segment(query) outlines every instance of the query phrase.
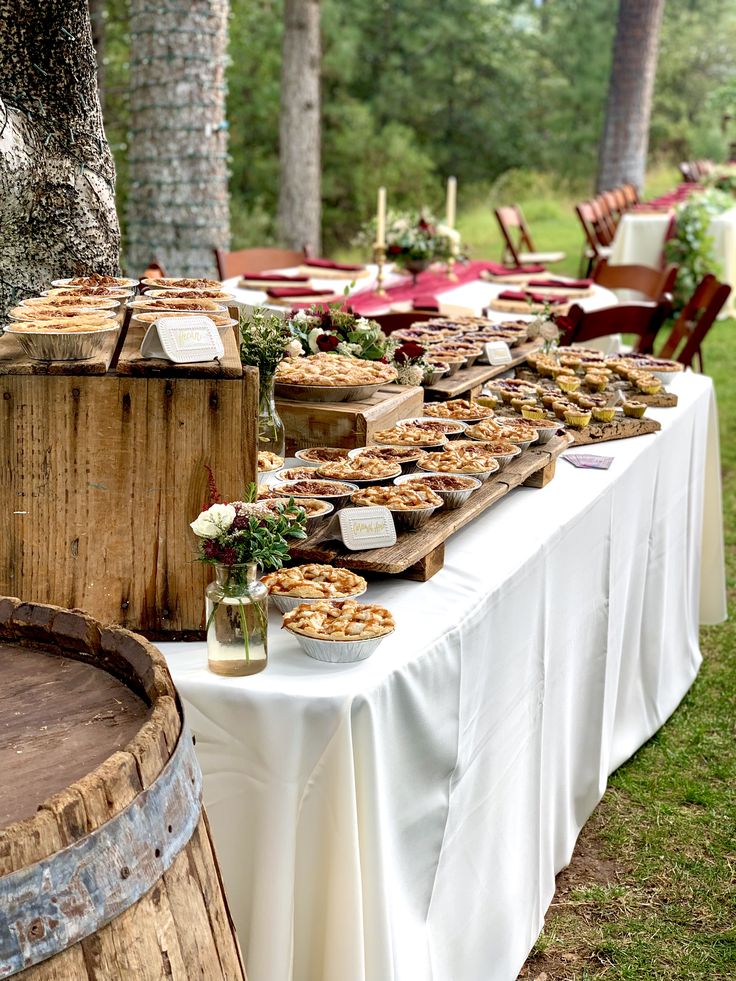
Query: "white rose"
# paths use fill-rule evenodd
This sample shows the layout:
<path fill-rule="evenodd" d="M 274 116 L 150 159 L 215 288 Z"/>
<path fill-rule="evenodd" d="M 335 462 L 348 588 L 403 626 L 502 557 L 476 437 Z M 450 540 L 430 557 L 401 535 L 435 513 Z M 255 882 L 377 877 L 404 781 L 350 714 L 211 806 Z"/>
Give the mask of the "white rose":
<path fill-rule="evenodd" d="M 311 321 L 311 319 L 308 315 L 305 310 L 302 309 L 297 312 L 293 318 L 294 322 L 301 324 L 306 323 Z"/>
<path fill-rule="evenodd" d="M 353 328 L 355 331 L 359 331 L 363 332 L 372 330 L 373 326 L 370 320 L 364 317 L 359 317 L 355 322 Z"/>
<path fill-rule="evenodd" d="M 231 504 L 214 504 L 208 510 L 201 513 L 195 521 L 189 525 L 197 537 L 210 539 L 218 537 L 229 529 L 236 517 L 236 510 Z"/>
<path fill-rule="evenodd" d="M 318 337 L 325 333 L 321 328 L 315 327 L 308 333 L 308 345 L 310 350 L 314 353 L 318 353 L 317 340 Z"/>
<path fill-rule="evenodd" d="M 285 346 L 285 356 L 295 358 L 303 355 L 303 348 L 301 342 L 297 339 L 293 339 Z"/>

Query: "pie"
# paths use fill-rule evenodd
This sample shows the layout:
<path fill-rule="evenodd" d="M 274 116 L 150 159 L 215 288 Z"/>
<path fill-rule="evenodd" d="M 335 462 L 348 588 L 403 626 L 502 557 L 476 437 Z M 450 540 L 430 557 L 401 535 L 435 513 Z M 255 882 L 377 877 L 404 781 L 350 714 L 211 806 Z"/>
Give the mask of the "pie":
<path fill-rule="evenodd" d="M 434 353 L 441 355 L 444 352 L 460 355 L 467 357 L 480 356 L 483 352 L 483 348 L 478 344 L 471 344 L 460 342 L 450 341 L 446 341 L 441 344 L 433 347 Z"/>
<path fill-rule="evenodd" d="M 153 298 L 161 298 L 169 295 L 173 298 L 204 298 L 217 299 L 227 301 L 232 301 L 232 295 L 219 288 L 215 289 L 192 289 L 168 288 L 170 289 L 161 290 L 159 295 Z M 144 295 L 148 296 L 148 292 Z"/>
<path fill-rule="evenodd" d="M 429 488 L 411 482 L 407 482 L 399 485 L 367 487 L 354 493 L 351 498 L 351 502 L 357 506 L 381 506 L 392 510 L 401 511 L 434 508 L 441 506 L 443 502 L 441 498 Z"/>
<path fill-rule="evenodd" d="M 257 455 L 257 468 L 259 472 L 268 472 L 278 469 L 283 466 L 284 461 L 282 457 L 270 451 L 259 451 Z"/>
<path fill-rule="evenodd" d="M 321 464 L 317 469 L 317 474 L 321 477 L 328 479 L 341 479 L 351 481 L 365 481 L 387 479 L 401 474 L 401 466 L 394 461 L 372 458 L 358 459 L 354 458 Z"/>
<path fill-rule="evenodd" d="M 150 281 L 151 285 L 157 288 L 171 288 L 194 289 L 198 290 L 205 289 L 210 289 L 221 290 L 222 284 L 218 281 L 212 279 L 202 278 L 160 278 Z"/>
<path fill-rule="evenodd" d="M 311 462 L 330 462 L 347 458 L 348 454 L 348 450 L 343 448 L 323 447 L 312 447 L 299 451 L 299 458 Z"/>
<path fill-rule="evenodd" d="M 499 438 L 507 439 L 513 442 L 535 441 L 538 437 L 536 425 L 530 421 L 506 417 L 500 417 L 496 420 L 488 421 L 469 427 L 466 431 L 468 435 L 478 440 L 493 440 Z"/>
<path fill-rule="evenodd" d="M 340 386 L 345 387 L 388 383 L 395 380 L 397 376 L 396 369 L 391 365 L 328 353 L 320 353 L 303 357 L 283 359 L 279 364 L 275 376 L 277 382 L 300 385 L 335 387 Z"/>
<path fill-rule="evenodd" d="M 493 472 L 500 467 L 494 455 L 484 451 L 479 443 L 475 452 L 469 452 L 467 448 L 451 449 L 440 452 L 426 453 L 420 458 L 419 465 L 422 469 L 439 472 L 460 473 L 467 473 L 472 474 Z"/>
<path fill-rule="evenodd" d="M 80 322 L 74 318 L 62 320 L 20 321 L 14 322 L 10 328 L 5 328 L 11 333 L 53 333 L 64 334 L 92 332 L 118 327 L 113 320 L 90 320 L 84 319 Z"/>
<path fill-rule="evenodd" d="M 307 518 L 313 518 L 330 512 L 332 505 L 327 501 L 301 497 L 294 501 L 296 507 L 304 511 Z M 283 497 L 275 496 L 275 490 L 261 485 L 258 494 L 258 500 L 275 511 L 281 510 L 288 505 L 288 499 Z"/>
<path fill-rule="evenodd" d="M 315 468 L 311 467 L 293 467 L 295 468 L 284 469 L 279 475 L 279 479 L 286 481 L 308 480 L 313 478 L 315 474 Z"/>
<path fill-rule="evenodd" d="M 444 402 L 435 402 L 427 404 L 424 409 L 425 414 L 432 417 L 464 420 L 465 419 L 474 420 L 494 416 L 493 410 L 478 403 L 463 399 L 455 399 Z"/>
<path fill-rule="evenodd" d="M 354 455 L 353 459 L 358 459 L 369 458 L 393 461 L 398 461 L 406 463 L 416 461 L 419 457 L 422 451 L 420 448 L 414 449 L 410 447 L 392 446 L 384 447 L 367 447 L 362 449 Z"/>
<path fill-rule="evenodd" d="M 53 297 L 59 296 L 64 297 L 81 296 L 88 297 L 92 296 L 124 299 L 130 294 L 131 290 L 127 288 L 114 286 L 79 286 L 75 287 L 61 287 L 50 289 L 47 295 Z"/>
<path fill-rule="evenodd" d="M 367 583 L 365 579 L 349 570 L 323 564 L 311 563 L 305 565 L 282 569 L 267 574 L 261 579 L 271 592 L 295 597 L 324 599 L 328 598 L 354 596 L 367 590 Z"/>
<path fill-rule="evenodd" d="M 443 435 L 455 434 L 464 432 L 464 426 L 457 422 L 452 421 L 419 419 L 408 420 L 403 423 L 405 425 L 411 425 L 411 427 Z"/>
<path fill-rule="evenodd" d="M 99 274 L 93 274 L 85 276 L 70 278 L 65 285 L 72 287 L 129 287 L 134 285 L 135 281 L 131 279 Z"/>
<path fill-rule="evenodd" d="M 446 437 L 442 434 L 408 423 L 406 424 L 398 424 L 391 428 L 377 431 L 373 437 L 376 442 L 390 444 L 420 446 L 429 446 L 441 444 L 446 441 Z"/>
<path fill-rule="evenodd" d="M 277 489 L 277 496 L 310 497 L 342 497 L 352 493 L 353 487 L 341 482 L 325 480 L 303 479 Z"/>
<path fill-rule="evenodd" d="M 363 604 L 351 599 L 340 601 L 323 600 L 312 604 L 302 604 L 284 615 L 283 626 L 296 633 L 327 641 L 354 641 L 383 636 L 395 630 L 395 622 L 390 612 L 384 607 L 373 604 Z"/>
<path fill-rule="evenodd" d="M 412 342 L 424 345 L 432 345 L 447 340 L 454 335 L 442 330 L 431 330 L 416 328 L 410 328 L 393 332 L 391 337 L 402 342 Z"/>
<path fill-rule="evenodd" d="M 203 297 L 199 299 L 184 299 L 174 296 L 169 299 L 161 297 L 151 297 L 147 295 L 143 297 L 138 297 L 130 304 L 134 309 L 149 310 L 186 311 L 212 311 L 226 313 L 226 308 L 221 302 Z"/>
<path fill-rule="evenodd" d="M 491 456 L 505 456 L 509 454 L 518 455 L 519 451 L 519 447 L 508 439 L 497 435 L 494 437 L 488 437 L 481 443 L 471 444 L 469 448 L 473 450 L 477 447 L 481 448 L 483 452 Z M 460 450 L 467 449 L 466 445 L 460 444 Z"/>
<path fill-rule="evenodd" d="M 456 491 L 473 489 L 477 486 L 477 482 L 471 478 L 448 474 L 428 476 L 412 476 L 412 480 L 405 483 L 420 482 L 434 491 Z"/>
<path fill-rule="evenodd" d="M 25 307 L 21 306 L 12 308 L 9 314 L 16 320 L 73 320 L 78 323 L 89 322 L 98 323 L 102 320 L 108 320 L 112 318 L 105 316 L 105 312 L 83 307 L 67 307 L 39 306 Z"/>
<path fill-rule="evenodd" d="M 22 301 L 21 306 L 25 308 L 40 307 L 55 309 L 75 308 L 96 309 L 113 309 L 120 305 L 120 301 L 114 298 L 77 295 L 65 296 L 57 295 L 28 298 Z"/>
<path fill-rule="evenodd" d="M 158 312 L 150 312 L 144 311 L 136 313 L 136 320 L 145 323 L 152 323 L 162 318 L 172 318 L 191 316 L 192 312 L 186 310 L 178 309 L 175 311 L 170 311 L 162 310 Z M 228 313 L 217 313 L 201 310 L 193 313 L 205 316 L 217 326 L 225 327 L 234 325 L 235 321 L 229 317 Z"/>

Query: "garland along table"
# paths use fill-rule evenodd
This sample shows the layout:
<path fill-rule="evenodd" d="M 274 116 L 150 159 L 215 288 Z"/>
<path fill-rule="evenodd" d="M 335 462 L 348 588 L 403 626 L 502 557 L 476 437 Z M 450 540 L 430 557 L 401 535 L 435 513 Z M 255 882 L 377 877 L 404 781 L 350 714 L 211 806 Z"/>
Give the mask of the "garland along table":
<path fill-rule="evenodd" d="M 250 981 L 513 981 L 537 935 L 554 890 L 554 874 L 569 861 L 577 834 L 605 790 L 606 777 L 658 729 L 680 702 L 699 669 L 698 622 L 718 622 L 725 614 L 718 441 L 712 383 L 688 372 L 673 381 L 678 407 L 650 410 L 663 426 L 656 434 L 595 447 L 614 458 L 609 471 L 579 470 L 560 460 L 555 480 L 542 489 L 517 489 L 448 541 L 445 567 L 426 584 L 387 578 L 370 581 L 366 599 L 391 608 L 398 628 L 367 661 L 332 666 L 309 659 L 272 617 L 269 668 L 252 678 L 226 679 L 207 673 L 205 645 L 161 645 L 187 710 L 204 776 L 204 795 Z"/>

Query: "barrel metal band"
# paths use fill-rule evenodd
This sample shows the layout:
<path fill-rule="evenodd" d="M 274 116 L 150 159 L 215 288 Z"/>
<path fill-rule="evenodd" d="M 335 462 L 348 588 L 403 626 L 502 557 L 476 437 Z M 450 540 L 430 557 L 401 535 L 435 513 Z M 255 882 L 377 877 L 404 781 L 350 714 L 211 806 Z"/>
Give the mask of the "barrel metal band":
<path fill-rule="evenodd" d="M 34 864 L 0 878 L 0 978 L 5 979 L 64 950 L 91 935 L 125 911 L 153 887 L 188 843 L 200 819 L 202 779 L 188 728 L 183 724 L 176 748 L 154 782 L 119 813 L 85 837 Z"/>

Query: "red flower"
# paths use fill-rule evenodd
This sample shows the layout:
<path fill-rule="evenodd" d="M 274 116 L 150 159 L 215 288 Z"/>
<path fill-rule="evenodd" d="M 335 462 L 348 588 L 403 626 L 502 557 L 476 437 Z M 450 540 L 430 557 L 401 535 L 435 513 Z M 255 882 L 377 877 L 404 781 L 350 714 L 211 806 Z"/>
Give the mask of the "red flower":
<path fill-rule="evenodd" d="M 553 314 L 552 319 L 561 332 L 565 334 L 572 331 L 576 325 L 575 321 L 569 317 L 561 314 Z"/>
<path fill-rule="evenodd" d="M 387 255 L 396 255 L 401 254 L 403 250 L 399 245 L 394 243 L 388 246 L 387 251 Z"/>
<path fill-rule="evenodd" d="M 403 344 L 397 349 L 394 356 L 394 360 L 399 364 L 403 364 L 421 358 L 425 352 L 424 346 L 415 342 L 410 341 Z"/>
<path fill-rule="evenodd" d="M 327 352 L 335 351 L 339 343 L 338 337 L 334 334 L 322 334 L 317 337 L 316 343 L 320 351 Z"/>

